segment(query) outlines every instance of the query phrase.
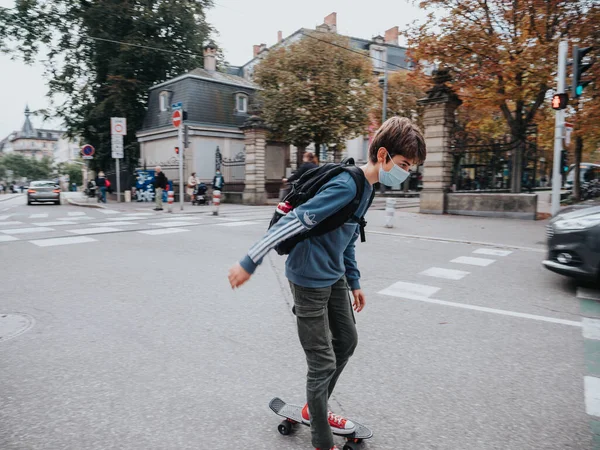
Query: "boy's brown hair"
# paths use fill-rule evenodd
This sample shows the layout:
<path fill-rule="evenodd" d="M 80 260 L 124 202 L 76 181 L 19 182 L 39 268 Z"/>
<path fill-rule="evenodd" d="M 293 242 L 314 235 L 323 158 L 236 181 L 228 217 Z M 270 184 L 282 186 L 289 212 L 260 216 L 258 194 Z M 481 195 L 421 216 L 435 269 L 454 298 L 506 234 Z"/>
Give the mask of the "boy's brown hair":
<path fill-rule="evenodd" d="M 372 163 L 377 163 L 377 155 L 379 148 L 383 147 L 388 151 L 390 156 L 401 155 L 413 161 L 415 165 L 420 165 L 426 160 L 426 147 L 423 135 L 417 126 L 410 119 L 395 116 L 385 121 L 379 129 L 377 130 L 369 147 L 369 158 Z"/>

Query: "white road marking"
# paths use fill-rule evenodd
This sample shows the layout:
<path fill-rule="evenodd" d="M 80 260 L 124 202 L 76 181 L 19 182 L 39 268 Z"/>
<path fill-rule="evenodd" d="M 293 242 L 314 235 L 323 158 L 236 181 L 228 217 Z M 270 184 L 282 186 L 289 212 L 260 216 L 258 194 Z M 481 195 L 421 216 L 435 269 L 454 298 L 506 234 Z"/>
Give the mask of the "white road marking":
<path fill-rule="evenodd" d="M 585 400 L 586 410 L 587 414 L 593 416 L 600 417 L 600 378 L 593 377 L 589 376 L 584 377 Z"/>
<path fill-rule="evenodd" d="M 237 219 L 222 217 L 215 217 L 216 220 L 227 221 L 234 221 Z"/>
<path fill-rule="evenodd" d="M 98 210 L 100 213 L 107 214 L 120 214 L 120 211 L 113 210 L 109 209 L 100 209 Z"/>
<path fill-rule="evenodd" d="M 7 242 L 12 241 L 19 240 L 18 238 L 11 236 L 6 236 L 0 235 L 0 242 Z"/>
<path fill-rule="evenodd" d="M 117 228 L 105 227 L 100 227 L 96 228 L 89 228 L 74 230 L 68 230 L 68 232 L 81 235 L 94 234 L 109 233 L 121 231 L 123 231 Z"/>
<path fill-rule="evenodd" d="M 421 240 L 443 242 L 474 245 L 487 246 L 498 248 L 503 248 L 521 250 L 542 253 L 547 253 L 547 250 L 543 248 L 536 248 L 504 244 L 489 242 L 454 239 L 440 237 L 416 235 L 369 230 L 365 232 L 370 234 L 391 236 L 398 237 L 417 239 Z"/>
<path fill-rule="evenodd" d="M 230 222 L 215 224 L 218 226 L 232 227 L 245 226 L 251 225 L 258 224 L 258 222 L 250 221 L 240 221 L 236 222 Z"/>
<path fill-rule="evenodd" d="M 600 290 L 581 287 L 577 287 L 577 297 L 579 298 L 593 300 L 600 300 Z"/>
<path fill-rule="evenodd" d="M 117 217 L 111 217 L 104 219 L 108 222 L 106 223 L 111 223 L 114 221 L 129 221 L 144 220 L 144 218 L 136 217 L 130 217 L 121 216 Z"/>
<path fill-rule="evenodd" d="M 33 219 L 36 218 L 46 218 L 50 215 L 46 213 L 43 213 L 39 214 L 33 214 L 28 217 Z"/>
<path fill-rule="evenodd" d="M 180 221 L 174 221 L 170 222 L 158 222 L 150 223 L 149 225 L 165 227 L 173 227 L 186 226 L 193 225 L 193 223 Z"/>
<path fill-rule="evenodd" d="M 4 215 L 0 216 L 0 220 L 5 220 L 10 217 L 14 215 L 15 214 L 7 214 L 9 215 Z"/>
<path fill-rule="evenodd" d="M 583 318 L 582 322 L 583 326 L 583 337 L 587 339 L 596 340 L 600 340 L 600 320 L 596 319 L 587 318 Z"/>
<path fill-rule="evenodd" d="M 436 293 L 440 288 L 425 285 L 403 282 L 398 282 L 379 292 L 381 294 L 391 296 L 401 296 L 403 293 L 418 296 L 425 298 Z"/>
<path fill-rule="evenodd" d="M 105 227 L 106 225 L 115 226 L 137 225 L 137 222 L 125 221 L 112 221 L 110 222 L 89 223 L 88 224 L 88 225 L 95 226 Z"/>
<path fill-rule="evenodd" d="M 15 234 L 40 233 L 50 231 L 54 231 L 54 229 L 53 228 L 45 227 L 37 227 L 35 228 L 22 228 L 18 229 L 0 230 L 0 232 L 11 235 Z"/>
<path fill-rule="evenodd" d="M 54 226 L 69 225 L 73 225 L 77 224 L 77 222 L 61 221 L 51 221 L 49 222 L 38 222 L 32 223 L 32 225 L 41 226 Z"/>
<path fill-rule="evenodd" d="M 41 247 L 58 246 L 63 245 L 83 243 L 90 242 L 95 242 L 96 239 L 80 236 L 76 237 L 67 237 L 50 239 L 36 240 L 28 241 L 31 243 Z"/>
<path fill-rule="evenodd" d="M 452 280 L 459 280 L 463 278 L 471 272 L 464 271 L 447 269 L 443 268 L 433 267 L 421 272 L 422 275 Z"/>
<path fill-rule="evenodd" d="M 465 309 L 502 315 L 528 319 L 578 327 L 582 327 L 582 323 L 580 322 L 535 315 L 504 310 L 489 308 L 466 304 L 433 299 L 425 296 L 413 294 L 404 290 L 400 289 L 390 292 L 390 287 L 379 292 L 379 294 L 394 296 L 402 299 L 413 300 L 434 304 L 449 306 Z"/>
<path fill-rule="evenodd" d="M 16 221 L 3 221 L 5 222 L 0 222 L 0 226 L 14 225 L 18 225 L 22 224 L 22 222 Z"/>
<path fill-rule="evenodd" d="M 450 262 L 455 263 L 465 264 L 477 266 L 481 266 L 483 267 L 488 266 L 496 261 L 497 260 L 488 259 L 484 258 L 466 257 L 462 256 L 450 261 Z"/>
<path fill-rule="evenodd" d="M 138 217 L 149 216 L 153 216 L 156 214 L 152 213 L 130 213 L 123 216 L 124 217 Z"/>
<path fill-rule="evenodd" d="M 476 250 L 472 253 L 494 256 L 500 256 L 502 257 L 507 256 L 514 252 L 511 251 L 494 249 L 485 248 L 481 248 Z"/>
<path fill-rule="evenodd" d="M 77 216 L 86 216 L 86 213 L 84 212 L 68 212 L 68 216 L 74 217 Z"/>
<path fill-rule="evenodd" d="M 157 229 L 140 231 L 137 232 L 140 233 L 150 235 L 161 235 L 174 233 L 185 232 L 189 231 L 191 230 L 180 228 L 165 228 L 161 229 Z"/>
<path fill-rule="evenodd" d="M 79 216 L 77 217 L 59 218 L 56 220 L 63 221 L 72 221 L 89 220 L 93 220 L 93 218 L 91 217 L 83 216 Z"/>

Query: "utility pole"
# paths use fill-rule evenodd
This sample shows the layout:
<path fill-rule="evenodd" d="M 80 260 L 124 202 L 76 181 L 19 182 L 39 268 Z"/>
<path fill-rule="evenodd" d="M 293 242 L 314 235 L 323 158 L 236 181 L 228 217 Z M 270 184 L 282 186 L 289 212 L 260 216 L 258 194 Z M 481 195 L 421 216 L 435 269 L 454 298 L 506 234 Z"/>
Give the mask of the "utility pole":
<path fill-rule="evenodd" d="M 386 54 L 384 64 L 384 74 L 383 97 L 382 120 L 382 125 L 387 119 L 387 105 L 388 85 L 388 81 L 387 58 L 387 51 Z"/>
<path fill-rule="evenodd" d="M 554 153 L 553 175 L 552 184 L 552 200 L 551 211 L 553 216 L 557 214 L 560 208 L 560 193 L 562 185 L 562 180 L 561 153 L 563 146 L 564 124 L 564 109 L 556 109 L 555 124 Z M 558 63 L 558 77 L 557 94 L 561 94 L 565 93 L 568 44 L 567 40 L 559 42 Z"/>

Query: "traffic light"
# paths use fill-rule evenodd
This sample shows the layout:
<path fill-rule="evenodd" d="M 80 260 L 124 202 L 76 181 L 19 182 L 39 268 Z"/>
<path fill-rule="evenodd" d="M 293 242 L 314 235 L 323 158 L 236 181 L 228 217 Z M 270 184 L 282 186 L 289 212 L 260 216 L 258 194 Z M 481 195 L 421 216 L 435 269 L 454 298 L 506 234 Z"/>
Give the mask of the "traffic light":
<path fill-rule="evenodd" d="M 178 154 L 179 154 L 179 147 L 178 146 L 173 149 L 175 149 L 175 153 Z"/>
<path fill-rule="evenodd" d="M 590 84 L 591 80 L 583 81 L 581 79 L 582 74 L 588 70 L 592 66 L 591 62 L 587 63 L 583 63 L 583 59 L 587 53 L 591 51 L 593 47 L 579 48 L 576 44 L 573 48 L 573 54 L 572 63 L 573 67 L 572 86 L 572 97 L 575 99 L 579 98 L 582 94 L 585 87 Z"/>
<path fill-rule="evenodd" d="M 188 119 L 188 114 L 186 110 L 183 110 L 182 113 L 182 120 L 185 121 Z"/>
<path fill-rule="evenodd" d="M 568 171 L 568 155 L 566 150 L 562 150 L 561 153 L 561 170 L 564 174 L 565 173 Z"/>
<path fill-rule="evenodd" d="M 553 95 L 551 104 L 553 109 L 557 110 L 561 110 L 566 108 L 568 104 L 568 94 L 566 93 L 558 93 Z"/>

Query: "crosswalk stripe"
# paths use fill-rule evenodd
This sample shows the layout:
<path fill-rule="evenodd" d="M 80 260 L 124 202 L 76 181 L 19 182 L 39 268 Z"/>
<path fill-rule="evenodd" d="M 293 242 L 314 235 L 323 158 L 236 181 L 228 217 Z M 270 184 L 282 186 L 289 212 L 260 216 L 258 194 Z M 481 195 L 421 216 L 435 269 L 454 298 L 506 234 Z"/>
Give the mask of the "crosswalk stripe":
<path fill-rule="evenodd" d="M 90 220 L 94 219 L 92 217 L 84 216 L 77 216 L 75 217 L 59 218 L 56 220 L 63 221 L 77 221 Z"/>
<path fill-rule="evenodd" d="M 229 222 L 215 224 L 218 226 L 231 227 L 233 227 L 244 226 L 258 224 L 258 222 L 250 221 L 239 221 L 235 222 Z"/>
<path fill-rule="evenodd" d="M 99 209 L 99 212 L 105 214 L 119 214 L 122 212 L 118 211 L 109 209 Z"/>
<path fill-rule="evenodd" d="M 105 227 L 100 227 L 96 228 L 89 228 L 73 230 L 67 230 L 68 232 L 81 235 L 94 234 L 109 233 L 121 231 L 123 231 L 117 228 Z"/>
<path fill-rule="evenodd" d="M 379 293 L 384 295 L 401 297 L 403 294 L 416 295 L 418 296 L 429 297 L 441 289 L 436 287 L 426 285 L 404 282 L 398 282 L 379 292 Z"/>
<path fill-rule="evenodd" d="M 52 221 L 48 222 L 38 222 L 32 223 L 32 225 L 41 226 L 41 227 L 52 226 L 70 225 L 74 225 L 78 223 L 76 222 L 62 221 Z"/>
<path fill-rule="evenodd" d="M 68 212 L 68 216 L 74 217 L 77 216 L 86 216 L 86 213 L 84 212 Z"/>
<path fill-rule="evenodd" d="M 137 222 L 125 221 L 114 221 L 112 222 L 108 222 L 88 223 L 87 225 L 95 226 L 106 227 L 106 225 L 115 226 L 122 226 L 135 225 L 139 224 Z"/>
<path fill-rule="evenodd" d="M 189 222 L 185 222 L 181 221 L 177 222 L 178 221 L 174 221 L 170 222 L 155 222 L 148 224 L 150 225 L 164 227 L 172 227 L 187 226 L 194 225 L 193 223 Z"/>
<path fill-rule="evenodd" d="M 489 265 L 495 262 L 497 260 L 488 259 L 484 258 L 466 257 L 462 256 L 449 261 L 453 263 L 465 264 L 484 267 Z"/>
<path fill-rule="evenodd" d="M 174 233 L 185 232 L 187 232 L 191 230 L 180 228 L 164 228 L 162 229 L 156 229 L 150 230 L 138 231 L 138 233 L 150 235 L 161 235 Z"/>
<path fill-rule="evenodd" d="M 476 254 L 480 254 L 494 256 L 500 256 L 502 257 L 507 256 L 513 253 L 512 251 L 495 249 L 483 248 L 481 248 L 476 250 L 472 253 Z"/>
<path fill-rule="evenodd" d="M 6 221 L 4 222 L 0 222 L 0 226 L 18 225 L 22 224 L 22 222 L 16 221 Z"/>
<path fill-rule="evenodd" d="M 453 280 L 459 280 L 463 278 L 470 273 L 465 271 L 448 269 L 435 267 L 432 267 L 420 273 L 423 275 L 439 278 Z"/>
<path fill-rule="evenodd" d="M 53 228 L 45 227 L 37 227 L 33 228 L 22 228 L 18 229 L 0 230 L 0 232 L 10 235 L 15 234 L 39 233 L 44 232 L 50 231 L 54 231 L 54 229 Z"/>
<path fill-rule="evenodd" d="M 7 215 L 2 215 L 0 216 L 0 220 L 5 220 L 14 215 L 15 214 L 9 214 Z"/>
<path fill-rule="evenodd" d="M 28 217 L 32 219 L 39 218 L 46 218 L 50 215 L 46 213 L 42 213 L 40 214 L 32 214 Z"/>
<path fill-rule="evenodd" d="M 12 236 L 8 236 L 0 235 L 0 242 L 6 242 L 20 240 L 17 238 Z"/>
<path fill-rule="evenodd" d="M 586 414 L 593 416 L 600 417 L 600 378 L 589 376 L 585 376 L 584 379 Z"/>
<path fill-rule="evenodd" d="M 28 241 L 31 243 L 41 247 L 57 246 L 62 245 L 74 244 L 91 242 L 95 242 L 97 240 L 92 238 L 81 236 L 75 237 L 68 237 L 48 239 L 38 240 L 34 240 Z"/>

